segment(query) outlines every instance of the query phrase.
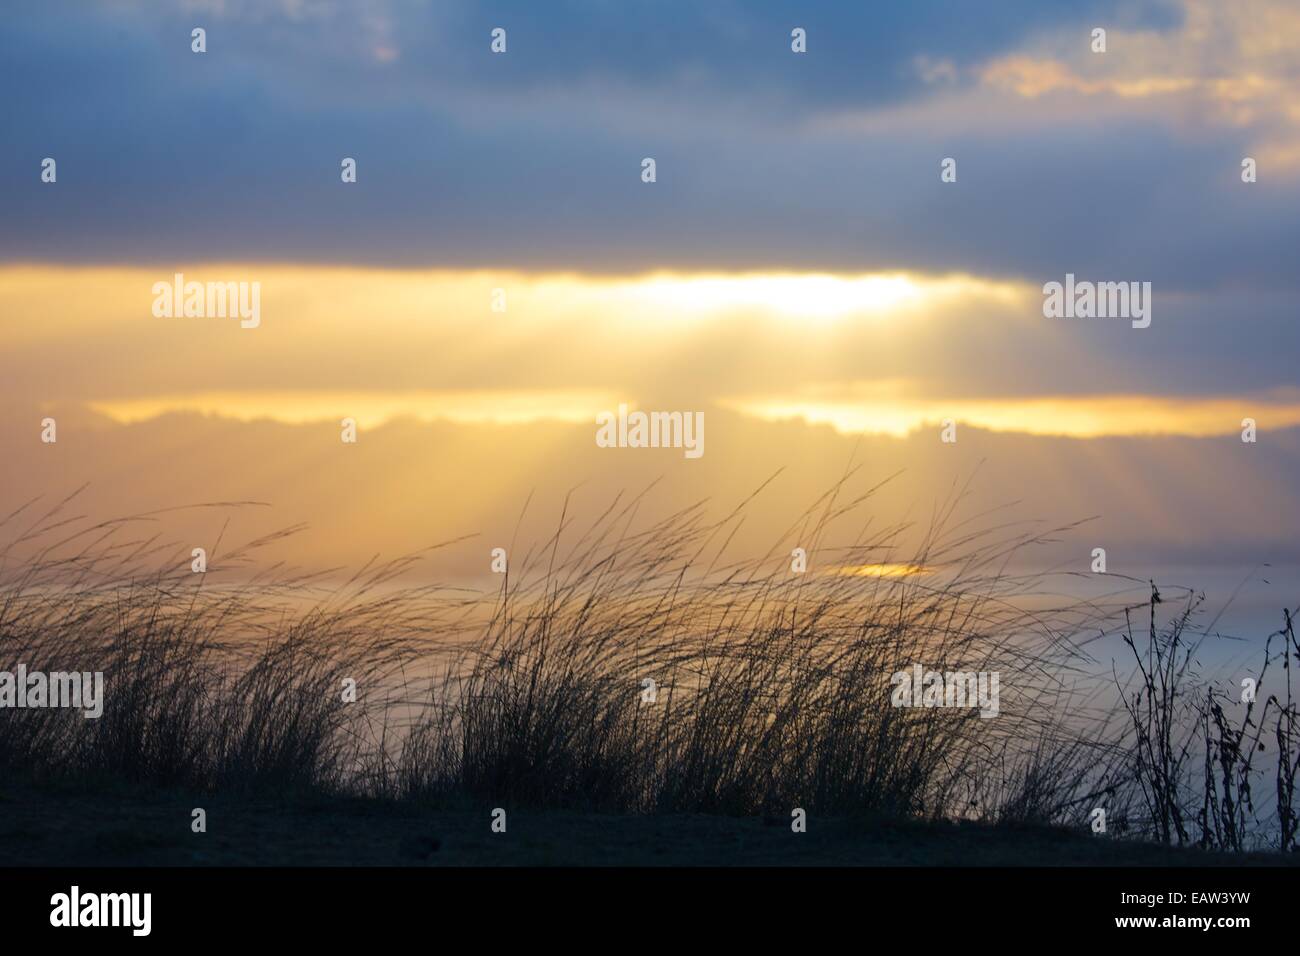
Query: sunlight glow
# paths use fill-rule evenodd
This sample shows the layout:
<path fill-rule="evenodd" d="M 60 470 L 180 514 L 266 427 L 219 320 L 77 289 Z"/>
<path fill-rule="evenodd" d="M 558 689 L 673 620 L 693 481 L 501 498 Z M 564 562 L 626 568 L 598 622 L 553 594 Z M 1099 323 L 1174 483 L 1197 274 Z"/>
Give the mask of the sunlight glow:
<path fill-rule="evenodd" d="M 734 275 L 656 275 L 617 286 L 614 290 L 620 297 L 679 313 L 704 314 L 741 310 L 778 313 L 783 316 L 828 319 L 859 314 L 881 317 L 909 309 L 924 308 L 949 299 L 982 297 L 1011 302 L 1024 291 L 1011 284 L 960 276 L 929 277 L 904 273 L 856 275 L 749 273 Z"/>
<path fill-rule="evenodd" d="M 933 573 L 935 569 L 930 567 L 913 563 L 876 563 L 860 565 L 844 566 L 835 569 L 834 573 L 839 576 L 900 578 Z"/>
<path fill-rule="evenodd" d="M 244 421 L 273 420 L 289 425 L 338 420 L 346 416 L 372 427 L 403 418 L 424 422 L 445 421 L 460 424 L 518 425 L 543 421 L 591 423 L 597 412 L 618 402 L 617 396 L 595 391 L 495 391 L 329 392 L 306 390 L 219 392 L 91 402 L 90 408 L 121 423 L 134 423 L 169 413 L 184 412 L 218 416 Z"/>
<path fill-rule="evenodd" d="M 978 398 L 926 399 L 883 394 L 881 389 L 868 385 L 839 396 L 774 398 L 754 397 L 724 400 L 724 406 L 759 419 L 769 421 L 801 420 L 810 424 L 825 424 L 844 434 L 884 434 L 900 438 L 948 419 L 992 431 L 1080 438 L 1108 436 L 1171 435 L 1203 437 L 1239 432 L 1244 415 L 1255 418 L 1259 427 L 1285 428 L 1300 425 L 1300 390 L 1280 390 L 1265 396 L 1171 397 L 1114 394 L 1020 398 Z"/>

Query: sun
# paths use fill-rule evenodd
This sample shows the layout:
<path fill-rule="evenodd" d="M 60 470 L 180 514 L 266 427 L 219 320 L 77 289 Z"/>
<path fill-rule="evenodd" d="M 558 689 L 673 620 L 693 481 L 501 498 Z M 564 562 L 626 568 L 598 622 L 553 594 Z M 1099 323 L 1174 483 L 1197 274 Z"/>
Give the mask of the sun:
<path fill-rule="evenodd" d="M 854 276 L 809 273 L 805 274 L 756 274 L 653 277 L 639 284 L 638 294 L 660 306 L 683 312 L 714 313 L 736 310 L 765 310 L 792 317 L 835 318 L 858 313 L 885 313 L 904 304 L 921 300 L 925 294 L 924 286 L 911 277 L 901 274 L 878 274 Z"/>

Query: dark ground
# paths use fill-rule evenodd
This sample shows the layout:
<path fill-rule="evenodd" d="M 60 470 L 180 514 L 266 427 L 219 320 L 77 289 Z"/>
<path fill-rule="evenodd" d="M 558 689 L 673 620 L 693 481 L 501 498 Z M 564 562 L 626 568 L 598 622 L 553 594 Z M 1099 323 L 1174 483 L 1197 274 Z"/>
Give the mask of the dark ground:
<path fill-rule="evenodd" d="M 221 866 L 712 865 L 1178 866 L 1297 865 L 1299 855 L 1254 854 L 1234 855 L 1171 849 L 1059 829 L 995 827 L 970 824 L 869 823 L 861 820 L 809 818 L 807 833 L 792 834 L 788 819 L 730 818 L 695 815 L 638 817 L 508 810 L 507 833 L 490 832 L 491 807 L 451 810 L 333 799 L 242 800 L 123 790 L 95 792 L 41 789 L 0 782 L 0 866 L 173 865 Z M 198 806 L 207 810 L 207 833 L 191 833 L 191 810 Z"/>

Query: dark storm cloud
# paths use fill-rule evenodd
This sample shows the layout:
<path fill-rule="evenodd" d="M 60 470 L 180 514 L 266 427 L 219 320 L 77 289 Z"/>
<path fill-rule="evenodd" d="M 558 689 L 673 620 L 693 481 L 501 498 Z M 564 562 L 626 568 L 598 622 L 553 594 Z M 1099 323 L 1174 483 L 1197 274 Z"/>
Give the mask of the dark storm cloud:
<path fill-rule="evenodd" d="M 1229 139 L 1193 143 L 1135 118 L 1097 132 L 1082 116 L 1078 128 L 953 133 L 923 126 L 897 135 L 833 132 L 807 125 L 810 116 L 919 105 L 932 91 L 915 69 L 917 56 L 961 68 L 1015 49 L 1037 30 L 1098 21 L 1157 30 L 1178 24 L 1165 4 L 934 3 L 804 5 L 772 3 L 224 4 L 210 10 L 50 3 L 7 18 L 0 30 L 0 85 L 9 92 L 0 169 L 0 256 L 10 259 L 153 262 L 229 258 L 397 265 L 499 265 L 603 271 L 662 267 L 958 270 L 1047 281 L 1068 272 L 1114 275 L 1127 269 L 1168 289 L 1235 285 L 1291 287 L 1289 253 L 1300 237 L 1296 190 L 1280 184 L 1246 202 L 1222 171 L 1234 167 L 1243 147 Z M 960 154 L 963 179 L 955 190 L 938 186 L 937 159 Z M 511 49 L 501 58 L 487 53 L 488 30 L 506 25 Z M 344 189 L 337 178 L 342 156 L 357 158 L 361 182 Z M 38 182 L 39 161 L 49 155 L 60 162 L 57 188 Z M 790 26 L 809 29 L 810 55 L 789 53 Z M 189 52 L 189 29 L 199 23 L 208 28 L 208 54 Z M 659 182 L 643 186 L 638 163 L 649 154 L 659 163 Z"/>

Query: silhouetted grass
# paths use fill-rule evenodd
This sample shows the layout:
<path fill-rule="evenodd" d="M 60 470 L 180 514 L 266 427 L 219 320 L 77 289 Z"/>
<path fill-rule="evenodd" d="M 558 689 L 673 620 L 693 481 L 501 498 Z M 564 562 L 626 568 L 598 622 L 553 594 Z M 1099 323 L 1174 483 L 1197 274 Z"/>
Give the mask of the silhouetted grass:
<path fill-rule="evenodd" d="M 616 502 L 586 525 L 565 511 L 552 538 L 512 561 L 495 596 L 399 585 L 420 556 L 368 566 L 342 586 L 283 567 L 255 573 L 254 553 L 278 535 L 226 553 L 214 546 L 207 574 L 191 573 L 187 549 L 138 535 L 157 515 L 99 524 L 68 514 L 69 501 L 37 516 L 30 504 L 0 524 L 0 669 L 104 671 L 107 703 L 99 721 L 65 709 L 0 710 L 0 772 L 96 786 L 101 780 L 226 792 L 310 792 L 435 804 L 479 804 L 634 813 L 711 813 L 789 818 L 794 807 L 812 814 L 1087 826 L 1096 807 L 1106 809 L 1110 832 L 1183 842 L 1199 818 L 1202 845 L 1242 850 L 1258 817 L 1240 812 L 1256 769 L 1241 759 L 1263 729 L 1247 715 L 1248 734 L 1229 731 L 1188 663 L 1185 615 L 1162 634 L 1150 599 L 1150 648 L 1141 651 L 1127 629 L 1136 664 L 1116 705 L 1087 673 L 1085 644 L 1122 626 L 1122 609 L 1049 595 L 1042 576 L 1012 574 L 1012 558 L 1053 536 L 978 516 L 958 520 L 959 493 L 939 509 L 919 544 L 902 551 L 911 528 L 864 529 L 850 545 L 828 544 L 829 529 L 863 510 L 869 495 L 846 496 L 842 481 L 795 522 L 766 555 L 735 559 L 729 549 L 745 507 L 712 521 L 701 504 L 642 528 L 636 520 L 641 498 Z M 975 709 L 892 707 L 890 676 L 917 663 L 928 671 L 997 672 L 1001 713 L 986 720 Z M 1288 685 L 1286 702 L 1271 698 L 1262 715 L 1276 718 L 1279 847 L 1295 845 L 1296 709 Z M 1198 817 L 1189 756 L 1198 729 L 1207 742 L 1204 802 Z M 792 571 L 791 549 L 806 548 L 808 571 Z M 1283 657 L 1298 651 L 1288 616 Z"/>

